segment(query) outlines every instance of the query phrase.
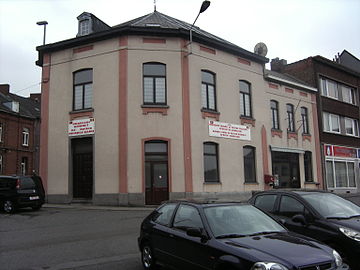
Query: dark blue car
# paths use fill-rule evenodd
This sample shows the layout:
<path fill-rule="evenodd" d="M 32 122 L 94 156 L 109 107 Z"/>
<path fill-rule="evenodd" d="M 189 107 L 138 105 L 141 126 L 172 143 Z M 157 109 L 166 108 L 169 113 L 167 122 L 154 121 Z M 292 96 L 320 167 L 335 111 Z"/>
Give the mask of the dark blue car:
<path fill-rule="evenodd" d="M 343 263 L 339 254 L 333 249 L 310 238 L 303 237 L 290 232 L 265 213 L 250 204 L 232 203 L 181 201 L 170 201 L 162 205 L 145 218 L 142 224 L 138 244 L 142 255 L 141 258 L 144 269 L 155 269 L 158 263 L 177 269 L 201 269 L 232 270 L 236 269 L 257 270 L 290 270 L 349 269 Z"/>

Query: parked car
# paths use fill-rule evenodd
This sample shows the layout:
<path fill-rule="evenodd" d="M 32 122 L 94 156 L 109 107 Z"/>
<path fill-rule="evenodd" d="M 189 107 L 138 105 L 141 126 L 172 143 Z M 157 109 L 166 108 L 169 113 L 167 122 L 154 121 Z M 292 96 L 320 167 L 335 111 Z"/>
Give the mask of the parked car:
<path fill-rule="evenodd" d="M 343 264 L 340 255 L 333 249 L 308 237 L 302 237 L 290 232 L 284 227 L 262 211 L 249 204 L 239 203 L 202 202 L 188 201 L 170 201 L 163 204 L 146 217 L 141 225 L 140 235 L 138 239 L 138 245 L 141 252 L 141 258 L 144 269 L 155 269 L 157 264 L 166 265 L 176 269 L 200 269 L 231 270 L 235 269 L 258 270 L 289 270 L 297 269 L 301 270 L 334 269 L 348 269 L 347 265 Z"/>
<path fill-rule="evenodd" d="M 41 179 L 39 176 L 0 176 L 0 205 L 3 210 L 8 213 L 13 213 L 17 208 L 32 207 L 32 209 L 37 210 L 41 208 L 45 201 L 45 193 Z"/>
<path fill-rule="evenodd" d="M 284 224 L 289 230 L 318 240 L 332 247 L 338 251 L 346 262 L 348 262 L 352 269 L 360 269 L 360 207 L 353 203 L 339 196 L 329 192 L 324 191 L 278 190 L 273 190 L 256 193 L 249 201 L 257 207 L 267 212 L 273 217 Z"/>

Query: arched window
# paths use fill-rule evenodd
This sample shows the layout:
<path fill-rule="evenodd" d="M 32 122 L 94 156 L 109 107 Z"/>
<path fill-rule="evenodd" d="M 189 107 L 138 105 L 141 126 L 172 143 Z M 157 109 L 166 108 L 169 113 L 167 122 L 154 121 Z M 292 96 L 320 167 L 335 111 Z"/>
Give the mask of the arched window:
<path fill-rule="evenodd" d="M 219 178 L 218 161 L 218 144 L 211 142 L 206 142 L 203 144 L 204 162 L 204 181 L 207 182 L 220 182 Z"/>
<path fill-rule="evenodd" d="M 243 116 L 248 117 L 252 117 L 251 97 L 251 84 L 245 81 L 239 81 L 240 91 L 240 115 Z"/>
<path fill-rule="evenodd" d="M 279 109 L 278 102 L 274 100 L 271 100 L 270 102 L 272 122 L 272 129 L 279 130 L 280 130 L 279 117 Z"/>
<path fill-rule="evenodd" d="M 143 105 L 166 105 L 167 101 L 166 90 L 166 65 L 159 63 L 144 63 L 143 66 Z"/>
<path fill-rule="evenodd" d="M 244 146 L 243 149 L 244 172 L 245 183 L 256 183 L 256 148 L 251 146 Z"/>
<path fill-rule="evenodd" d="M 93 90 L 93 70 L 91 69 L 88 69 L 84 70 L 78 71 L 74 73 L 74 87 L 73 106 L 73 110 L 80 110 L 92 108 Z"/>
<path fill-rule="evenodd" d="M 201 90 L 202 102 L 202 108 L 205 109 L 209 110 L 216 111 L 216 93 L 215 74 L 213 73 L 208 71 L 202 70 L 201 75 L 202 73 L 202 86 Z"/>

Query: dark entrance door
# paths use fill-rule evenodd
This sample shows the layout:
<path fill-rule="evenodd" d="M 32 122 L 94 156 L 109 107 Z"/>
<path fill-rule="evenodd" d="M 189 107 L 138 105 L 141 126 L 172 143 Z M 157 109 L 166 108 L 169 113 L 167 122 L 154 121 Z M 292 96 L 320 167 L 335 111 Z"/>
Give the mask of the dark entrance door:
<path fill-rule="evenodd" d="M 93 192 L 93 153 L 92 138 L 82 138 L 80 139 L 74 139 L 71 141 L 72 147 L 73 173 L 73 198 L 82 199 L 91 199 Z"/>
<path fill-rule="evenodd" d="M 163 201 L 169 199 L 168 180 L 168 159 L 167 142 L 161 141 L 150 141 L 145 143 L 145 203 L 149 205 L 159 204 Z"/>
<path fill-rule="evenodd" d="M 300 188 L 299 160 L 299 154 L 295 153 L 281 152 L 272 151 L 272 167 L 273 175 L 278 177 L 279 181 L 278 187 L 283 188 Z"/>

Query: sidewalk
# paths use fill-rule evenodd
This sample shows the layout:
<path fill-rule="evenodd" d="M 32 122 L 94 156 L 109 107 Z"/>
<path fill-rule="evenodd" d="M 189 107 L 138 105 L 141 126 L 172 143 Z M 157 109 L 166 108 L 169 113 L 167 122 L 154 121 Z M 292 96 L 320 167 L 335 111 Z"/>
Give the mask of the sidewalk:
<path fill-rule="evenodd" d="M 102 206 L 87 204 L 76 203 L 70 204 L 54 204 L 46 203 L 41 207 L 46 208 L 69 209 L 76 209 L 93 210 L 97 210 L 118 211 L 151 211 L 155 209 L 156 208 L 152 206 L 150 207 L 127 206 Z"/>

